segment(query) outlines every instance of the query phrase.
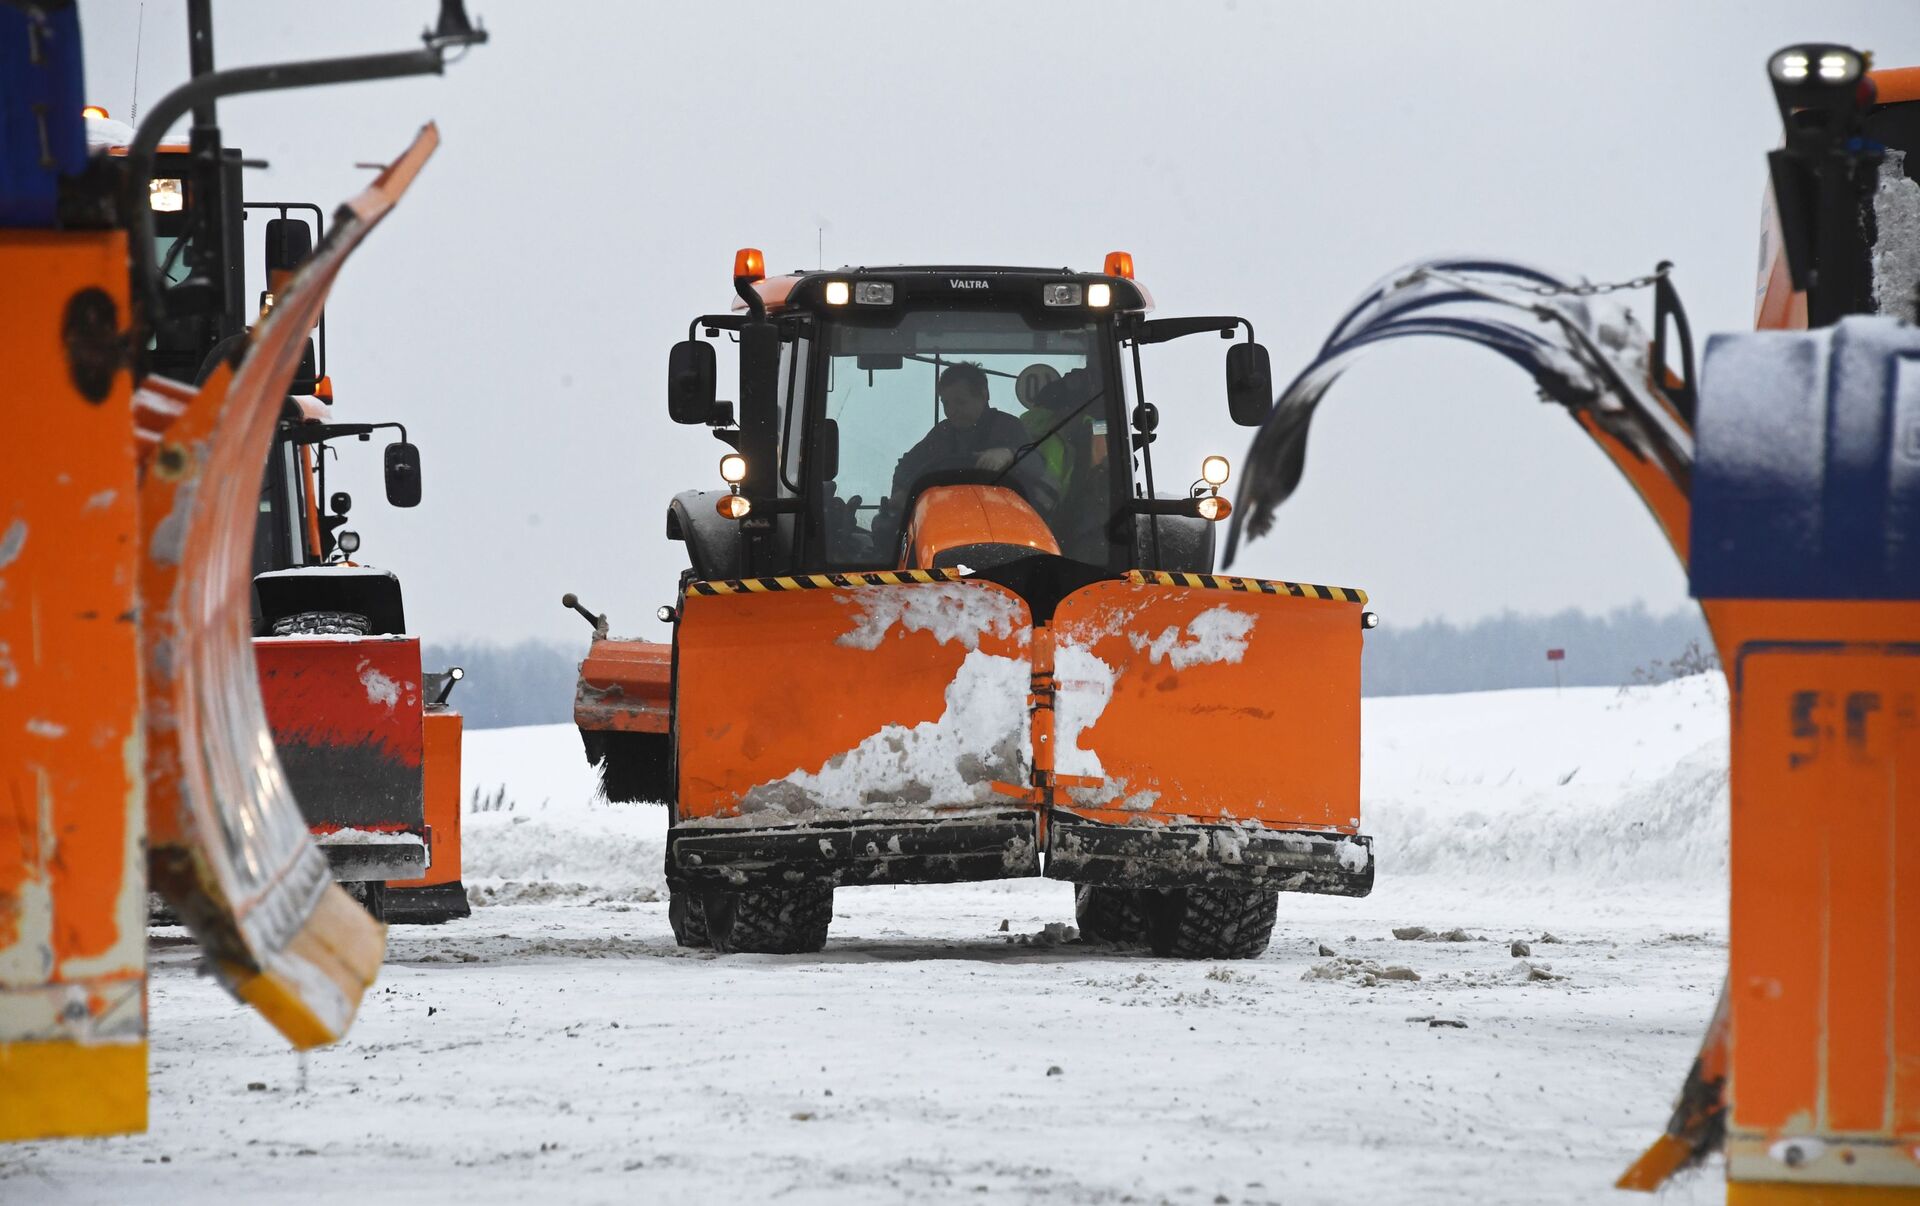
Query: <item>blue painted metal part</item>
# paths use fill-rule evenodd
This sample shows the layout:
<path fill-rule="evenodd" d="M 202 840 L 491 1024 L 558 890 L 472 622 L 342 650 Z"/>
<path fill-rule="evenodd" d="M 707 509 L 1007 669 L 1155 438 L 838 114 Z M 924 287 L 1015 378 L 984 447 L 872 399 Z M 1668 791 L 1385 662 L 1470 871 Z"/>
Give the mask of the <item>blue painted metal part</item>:
<path fill-rule="evenodd" d="M 1693 491 L 1690 569 L 1692 593 L 1697 598 L 1920 599 L 1920 329 L 1885 317 L 1854 317 L 1822 330 L 1718 335 L 1709 340 L 1702 366 Z"/>
<path fill-rule="evenodd" d="M 79 174 L 85 167 L 87 152 L 84 116 L 84 77 L 77 6 L 30 8 L 0 3 L 0 227 L 51 227 L 56 225 L 59 177 Z"/>

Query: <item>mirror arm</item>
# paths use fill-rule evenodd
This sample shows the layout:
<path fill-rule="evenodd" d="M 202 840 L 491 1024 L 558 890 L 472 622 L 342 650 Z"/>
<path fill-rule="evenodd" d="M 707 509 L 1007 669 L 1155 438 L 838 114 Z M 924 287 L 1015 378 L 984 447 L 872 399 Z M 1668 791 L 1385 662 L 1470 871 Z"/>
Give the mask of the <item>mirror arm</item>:
<path fill-rule="evenodd" d="M 1184 498 L 1173 499 L 1137 498 L 1128 500 L 1122 510 L 1130 514 L 1156 516 L 1161 515 L 1199 517 L 1198 496 Z"/>
<path fill-rule="evenodd" d="M 1237 316 L 1216 316 L 1152 319 L 1143 319 L 1135 316 L 1129 334 L 1137 343 L 1152 344 L 1167 342 L 1198 333 L 1217 332 L 1224 338 L 1230 339 L 1237 328 L 1245 327 L 1248 342 L 1254 342 L 1253 326 L 1247 319 Z"/>
<path fill-rule="evenodd" d="M 787 514 L 798 514 L 804 511 L 804 501 L 801 497 L 789 496 L 790 497 L 770 498 L 750 497 L 751 509 L 747 518 L 764 515 Z"/>
<path fill-rule="evenodd" d="M 405 426 L 398 422 L 376 423 L 315 423 L 301 424 L 288 430 L 284 436 L 287 442 L 297 445 L 306 445 L 320 443 L 333 438 L 348 436 L 369 436 L 374 430 L 387 429 L 399 429 L 401 442 L 409 442 Z"/>

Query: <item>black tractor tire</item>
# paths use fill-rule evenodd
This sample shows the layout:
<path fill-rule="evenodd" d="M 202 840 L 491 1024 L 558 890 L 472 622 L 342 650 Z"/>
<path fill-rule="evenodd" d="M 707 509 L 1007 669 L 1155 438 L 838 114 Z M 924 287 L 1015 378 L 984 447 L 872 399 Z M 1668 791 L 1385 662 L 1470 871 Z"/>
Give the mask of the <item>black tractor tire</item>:
<path fill-rule="evenodd" d="M 309 635 L 366 635 L 371 629 L 369 618 L 358 613 L 313 611 L 298 613 L 276 619 L 272 625 L 272 634 L 276 636 Z"/>
<path fill-rule="evenodd" d="M 702 894 L 702 911 L 712 946 L 721 953 L 799 954 L 820 952 L 826 942 L 832 917 L 833 887 L 783 888 L 735 890 L 707 889 Z"/>
<path fill-rule="evenodd" d="M 696 949 L 710 949 L 713 944 L 707 928 L 702 895 L 692 888 L 671 888 L 668 910 L 668 919 L 678 947 Z"/>
<path fill-rule="evenodd" d="M 582 734 L 589 758 L 600 764 L 602 789 L 610 802 L 671 802 L 674 792 L 669 734 L 617 732 Z"/>
<path fill-rule="evenodd" d="M 1268 947 L 1277 918 L 1278 894 L 1271 890 L 1199 886 L 1159 890 L 1145 890 L 1140 894 L 1146 912 L 1148 945 L 1156 956 L 1189 959 L 1244 959 L 1260 957 Z"/>
<path fill-rule="evenodd" d="M 1147 918 L 1139 889 L 1090 884 L 1076 886 L 1075 897 L 1076 924 L 1083 941 L 1129 946 L 1144 946 L 1147 942 Z"/>

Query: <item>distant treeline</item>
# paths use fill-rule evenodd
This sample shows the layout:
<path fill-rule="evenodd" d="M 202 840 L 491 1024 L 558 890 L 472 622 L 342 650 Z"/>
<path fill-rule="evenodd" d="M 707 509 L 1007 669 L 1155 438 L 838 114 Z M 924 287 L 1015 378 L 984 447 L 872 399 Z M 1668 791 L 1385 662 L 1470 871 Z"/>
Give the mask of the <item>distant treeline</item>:
<path fill-rule="evenodd" d="M 570 722 L 578 664 L 588 645 L 584 638 L 574 646 L 532 639 L 509 645 L 486 642 L 428 642 L 423 649 L 425 668 L 432 672 L 459 665 L 466 673 L 449 701 L 461 711 L 469 729 Z"/>
<path fill-rule="evenodd" d="M 1467 624 L 1433 621 L 1403 628 L 1386 625 L 1367 633 L 1362 666 L 1362 690 L 1365 695 L 1429 694 L 1554 685 L 1556 667 L 1546 659 L 1548 649 L 1562 649 L 1561 680 L 1567 686 L 1615 685 L 1663 680 L 1709 667 L 1711 644 L 1699 611 L 1691 606 L 1660 616 L 1635 605 L 1598 616 L 1572 609 L 1548 616 L 1506 613 Z"/>
<path fill-rule="evenodd" d="M 1703 667 L 1701 651 L 1711 648 L 1700 614 L 1691 607 L 1661 616 L 1635 606 L 1596 616 L 1573 609 L 1549 616 L 1508 613 L 1466 624 L 1435 620 L 1407 628 L 1384 627 L 1368 632 L 1362 666 L 1362 690 L 1365 695 L 1430 694 L 1552 685 L 1555 667 L 1545 659 L 1550 647 L 1567 651 L 1560 670 L 1565 685 L 1616 685 L 1666 678 Z M 467 674 L 453 696 L 470 729 L 569 722 L 577 667 L 586 645 L 528 640 L 510 645 L 476 642 L 434 643 L 424 650 L 428 670 L 461 665 Z"/>

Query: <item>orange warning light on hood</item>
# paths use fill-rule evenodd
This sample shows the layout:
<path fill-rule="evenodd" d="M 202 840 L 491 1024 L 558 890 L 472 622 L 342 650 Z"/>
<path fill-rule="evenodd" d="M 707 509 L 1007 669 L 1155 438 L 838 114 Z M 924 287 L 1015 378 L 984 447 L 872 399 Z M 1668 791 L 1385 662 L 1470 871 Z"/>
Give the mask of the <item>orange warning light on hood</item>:
<path fill-rule="evenodd" d="M 742 280 L 751 283 L 765 278 L 764 257 L 761 251 L 755 248 L 741 248 L 736 253 L 733 274 L 736 280 Z"/>
<path fill-rule="evenodd" d="M 1103 274 L 1130 280 L 1134 278 L 1134 265 L 1133 258 L 1129 252 L 1121 251 L 1113 251 L 1106 254 Z"/>

